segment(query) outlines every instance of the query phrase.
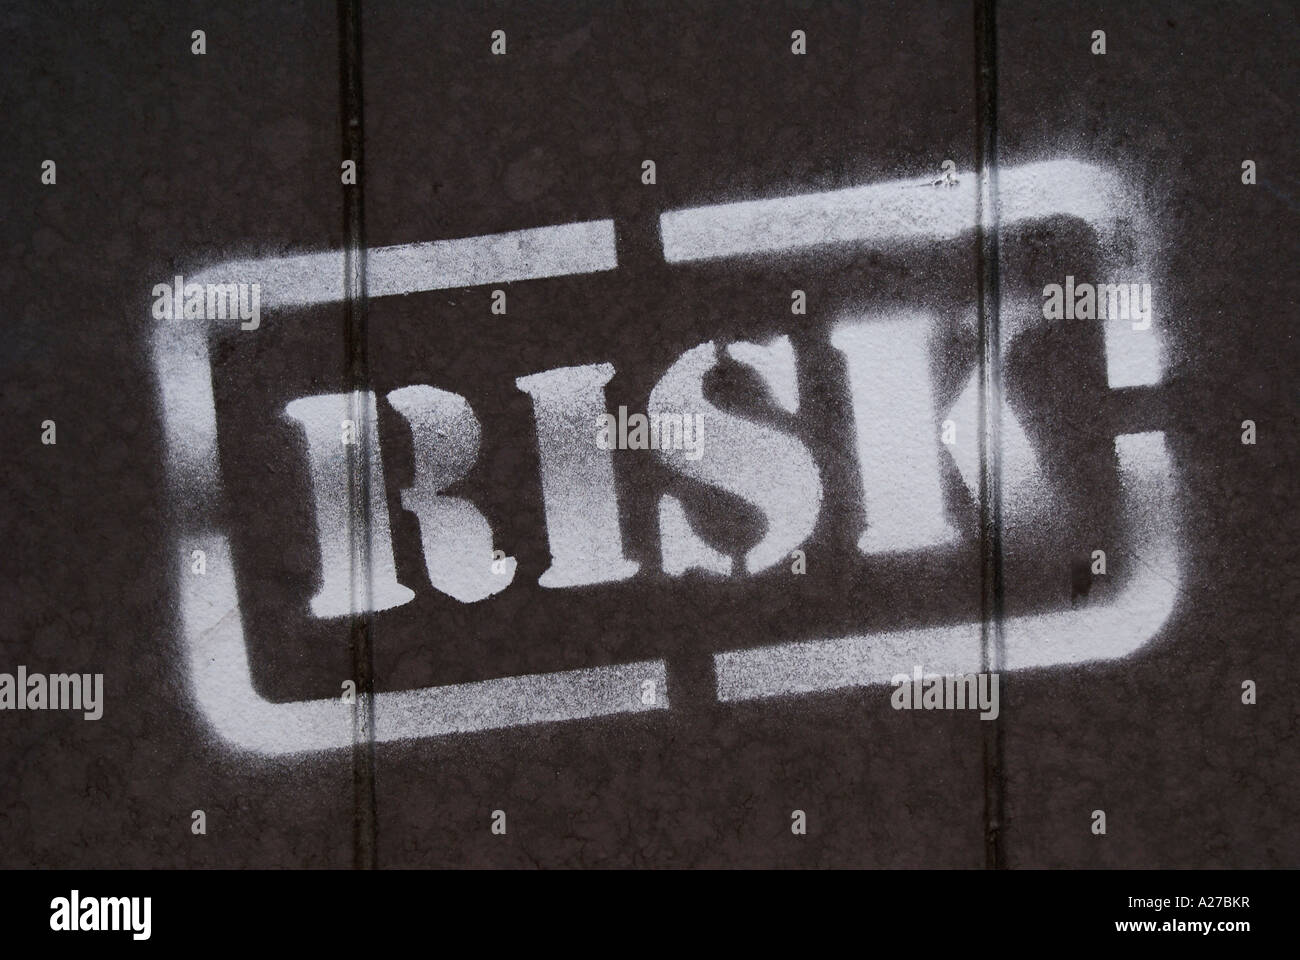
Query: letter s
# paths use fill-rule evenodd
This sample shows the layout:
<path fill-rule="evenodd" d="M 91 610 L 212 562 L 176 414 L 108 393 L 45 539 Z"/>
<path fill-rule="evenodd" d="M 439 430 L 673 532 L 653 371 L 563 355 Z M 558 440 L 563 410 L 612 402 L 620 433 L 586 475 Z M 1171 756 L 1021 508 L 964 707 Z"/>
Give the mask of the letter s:
<path fill-rule="evenodd" d="M 767 523 L 765 535 L 745 556 L 746 571 L 754 574 L 782 561 L 812 533 L 819 515 L 823 492 L 819 471 L 806 445 L 790 434 L 720 410 L 703 398 L 704 377 L 718 364 L 715 344 L 710 341 L 685 352 L 669 369 L 652 390 L 649 400 L 650 414 L 703 414 L 702 457 L 688 460 L 683 449 L 658 449 L 657 456 L 677 473 L 739 497 L 761 510 Z M 781 337 L 767 345 L 733 344 L 728 354 L 758 373 L 781 406 L 793 414 L 797 408 L 796 378 L 793 352 L 787 337 Z M 697 539 L 686 524 L 675 524 L 662 532 L 665 569 L 672 573 L 693 565 L 710 567 L 706 559 L 692 564 L 682 558 L 717 557 L 715 552 Z M 661 514 L 680 515 L 680 503 L 666 494 L 661 500 Z"/>

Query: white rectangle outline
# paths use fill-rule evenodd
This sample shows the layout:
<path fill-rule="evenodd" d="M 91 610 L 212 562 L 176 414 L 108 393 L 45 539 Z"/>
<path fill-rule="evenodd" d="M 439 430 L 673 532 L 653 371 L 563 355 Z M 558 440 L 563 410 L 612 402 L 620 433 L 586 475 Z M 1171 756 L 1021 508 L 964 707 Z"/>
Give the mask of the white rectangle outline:
<path fill-rule="evenodd" d="M 209 322 L 156 321 L 151 349 L 162 403 L 169 493 L 178 509 L 182 631 L 189 685 L 200 713 L 218 737 L 240 749 L 272 756 L 349 747 L 367 732 L 357 726 L 365 711 L 338 698 L 273 704 L 257 693 L 252 682 L 227 536 L 220 526 L 223 499 L 208 348 Z M 660 217 L 665 259 L 678 262 L 777 252 L 815 244 L 951 239 L 973 229 L 978 178 L 965 173 L 956 187 L 929 187 L 930 180 L 899 180 L 848 190 L 667 212 Z M 1117 436 L 1116 447 L 1125 494 L 1122 509 L 1136 538 L 1134 573 L 1115 603 L 1086 609 L 1011 619 L 1005 625 L 1006 670 L 1129 655 L 1150 640 L 1171 612 L 1178 591 L 1179 557 L 1173 534 L 1170 464 L 1162 432 Z M 546 674 L 520 676 L 373 695 L 374 741 L 383 742 L 667 708 L 667 670 L 662 659 Z M 810 641 L 720 653 L 714 657 L 719 700 L 733 701 L 881 683 L 921 662 L 937 673 L 978 670 L 980 623 Z M 613 221 L 601 220 L 444 241 L 377 248 L 366 253 L 369 296 L 380 297 L 421 291 L 614 270 L 617 266 Z M 1135 208 L 1118 178 L 1102 168 L 1069 159 L 1001 168 L 996 224 L 1060 216 L 1077 217 L 1104 235 Z M 342 251 L 222 262 L 189 279 L 194 283 L 261 283 L 264 307 L 287 307 L 338 301 L 344 296 Z M 1158 327 L 1145 331 L 1155 342 L 1127 352 L 1128 337 L 1111 322 L 1105 335 L 1110 386 L 1154 385 L 1161 375 Z M 207 575 L 188 572 L 192 550 L 205 551 Z M 643 703 L 643 682 L 654 681 L 655 696 Z"/>

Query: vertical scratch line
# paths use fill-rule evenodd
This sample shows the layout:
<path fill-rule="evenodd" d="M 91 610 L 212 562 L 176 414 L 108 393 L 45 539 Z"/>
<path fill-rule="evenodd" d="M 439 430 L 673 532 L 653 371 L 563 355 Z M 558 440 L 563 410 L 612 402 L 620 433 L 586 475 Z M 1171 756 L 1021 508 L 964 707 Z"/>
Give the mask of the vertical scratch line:
<path fill-rule="evenodd" d="M 981 670 L 998 674 L 1004 661 L 1003 620 L 1002 492 L 1001 431 L 1002 394 L 997 158 L 997 63 L 996 0 L 975 0 L 974 21 L 976 76 L 976 170 L 979 179 L 976 202 L 976 275 L 979 334 L 980 420 L 981 636 Z M 1005 866 L 1002 720 L 985 725 L 983 748 L 985 867 L 996 870 Z"/>
<path fill-rule="evenodd" d="M 368 390 L 366 255 L 364 220 L 364 185 L 361 10 L 359 0 L 339 0 L 340 113 L 343 157 L 356 163 L 355 184 L 343 184 L 344 272 L 343 318 L 349 391 L 349 416 L 355 428 L 355 442 L 348 447 L 350 539 L 352 561 L 350 647 L 356 689 L 353 732 L 353 868 L 370 870 L 377 865 L 377 818 L 376 813 L 373 680 L 370 484 L 370 428 Z"/>

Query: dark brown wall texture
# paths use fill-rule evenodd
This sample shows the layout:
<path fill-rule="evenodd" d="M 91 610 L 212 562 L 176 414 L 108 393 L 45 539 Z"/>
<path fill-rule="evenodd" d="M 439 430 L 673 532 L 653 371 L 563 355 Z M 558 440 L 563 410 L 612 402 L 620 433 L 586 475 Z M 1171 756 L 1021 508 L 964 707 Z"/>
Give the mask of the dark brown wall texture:
<path fill-rule="evenodd" d="M 0 672 L 103 674 L 103 712 L 0 709 L 0 867 L 1293 867 L 1300 860 L 1300 771 L 1297 764 L 1296 5 L 1290 3 L 556 2 L 10 3 L 0 12 L 4 180 Z M 814 463 L 822 495 L 815 523 L 792 556 L 750 574 L 743 555 L 764 537 L 770 516 L 648 451 L 612 453 L 623 555 L 640 571 L 616 582 L 548 589 L 537 580 L 552 562 L 533 402 L 515 379 L 558 368 L 612 363 L 605 403 L 645 413 L 651 389 L 687 350 L 713 343 L 721 358 L 703 382 L 716 408 L 795 437 Z M 313 617 L 323 554 L 302 430 L 283 413 L 294 399 L 370 389 L 381 399 L 360 451 L 378 451 L 396 578 L 414 593 L 408 603 L 356 616 Z M 416 514 L 402 507 L 423 458 L 432 456 L 386 398 L 393 389 L 426 384 L 465 397 L 483 429 L 475 467 L 446 493 L 472 502 L 517 565 L 512 583 L 493 597 L 464 604 L 431 585 Z M 264 274 L 264 305 L 256 330 L 234 324 L 178 343 L 203 343 L 207 361 L 178 373 L 187 386 L 169 399 L 157 337 L 193 327 L 152 315 L 154 285 L 233 262 L 321 255 L 307 280 L 339 292 L 287 304 L 283 276 Z M 457 261 L 466 276 L 427 268 L 413 293 L 371 259 L 365 289 L 344 285 L 347 263 L 382 248 L 611 220 L 615 269 L 491 280 L 481 248 Z M 950 541 L 864 553 L 856 541 L 882 514 L 863 504 L 868 475 L 901 453 L 863 462 L 860 427 L 874 423 L 902 444 L 915 424 L 898 410 L 928 382 L 940 516 Z M 944 665 L 922 638 L 961 632 L 962 650 L 1000 677 L 1000 712 L 894 709 L 888 674 Z M 829 211 L 739 230 L 742 250 L 688 262 L 666 256 L 665 213 L 826 194 Z M 1148 331 L 1091 319 L 1044 319 L 1042 288 L 1051 282 L 1150 283 Z M 655 698 L 643 701 L 636 670 L 581 674 L 563 693 L 507 683 L 452 718 L 444 700 L 419 707 L 396 695 L 452 685 L 654 663 Z M 797 650 L 822 649 L 817 683 L 757 698 L 718 696 L 728 651 L 767 651 L 757 673 L 774 683 Z M 697 535 L 735 563 L 732 575 L 666 572 L 660 498 L 677 497 Z M 831 342 L 845 322 L 929 323 L 925 338 L 872 353 L 875 380 L 851 391 L 846 353 Z M 798 406 L 787 407 L 725 346 L 789 338 Z M 181 412 L 210 370 L 217 480 L 178 460 L 179 438 L 200 442 Z M 1000 433 L 962 422 L 951 456 L 938 433 L 969 382 L 1004 393 Z M 1116 452 L 1116 435 L 1160 435 L 1156 483 L 1135 486 Z M 1038 459 L 1031 508 L 1013 500 L 1014 421 Z M 800 499 L 779 480 L 788 462 L 731 467 L 777 499 L 779 513 Z M 316 701 L 343 738 L 277 707 Z M 220 640 L 233 634 L 250 684 L 231 683 Z M 347 544 L 374 546 L 375 510 L 359 511 Z M 1159 349 L 1131 384 L 1115 373 L 1132 350 Z M 789 645 L 866 638 L 838 660 L 823 649 Z M 192 571 L 191 546 L 229 544 Z M 563 700 L 574 717 L 522 723 Z M 413 723 L 415 735 L 386 737 L 385 723 Z M 1104 549 L 1107 572 L 1093 576 L 1092 552 Z"/>

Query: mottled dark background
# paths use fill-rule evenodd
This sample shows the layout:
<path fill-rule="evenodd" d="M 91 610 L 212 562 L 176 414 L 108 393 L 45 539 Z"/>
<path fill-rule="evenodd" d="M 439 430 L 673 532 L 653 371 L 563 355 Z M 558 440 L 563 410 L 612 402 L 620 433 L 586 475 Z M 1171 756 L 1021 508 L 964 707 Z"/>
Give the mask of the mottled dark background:
<path fill-rule="evenodd" d="M 371 302 L 367 346 L 375 391 L 427 382 L 466 394 L 484 425 L 484 454 L 466 486 L 520 566 L 509 591 L 470 609 L 434 592 L 424 579 L 414 522 L 396 500 L 410 476 L 410 443 L 386 413 L 380 423 L 399 571 L 418 599 L 373 621 L 375 688 L 390 690 L 665 656 L 672 710 L 378 746 L 372 772 L 346 751 L 273 761 L 237 754 L 213 741 L 192 708 L 181 672 L 158 404 L 145 346 L 152 284 L 224 259 L 341 248 L 345 240 L 339 14 L 333 3 L 10 4 L 0 15 L 7 198 L 3 227 L 3 529 L 0 670 L 104 672 L 106 715 L 0 712 L 0 866 L 988 866 L 988 790 L 1005 798 L 996 862 L 1015 867 L 1282 867 L 1300 860 L 1296 679 L 1296 228 L 1300 191 L 1295 152 L 1295 5 L 996 3 L 999 163 L 1068 156 L 1119 169 L 1150 200 L 1165 247 L 1154 284 L 1170 360 L 1142 427 L 1165 430 L 1180 486 L 1184 581 L 1175 613 L 1151 645 L 1127 661 L 1003 676 L 1001 766 L 987 783 L 985 726 L 973 714 L 893 712 L 884 687 L 729 706 L 712 700 L 711 652 L 793 638 L 978 617 L 981 585 L 974 507 L 949 470 L 946 487 L 965 539 L 943 555 L 861 560 L 852 548 L 862 521 L 842 361 L 825 340 L 828 325 L 848 311 L 921 303 L 952 322 L 934 373 L 940 405 L 952 402 L 980 348 L 964 321 L 977 305 L 975 238 L 892 254 L 843 249 L 671 268 L 658 255 L 657 215 L 679 207 L 829 189 L 976 166 L 976 35 L 973 9 L 962 3 L 406 3 L 362 0 L 365 242 L 376 247 L 610 217 L 618 224 L 616 273 L 509 284 L 509 315 L 491 316 L 486 287 Z M 658 575 L 653 502 L 665 488 L 700 498 L 649 461 L 620 469 L 625 538 L 644 575 L 617 586 L 558 592 L 536 588 L 546 555 L 530 405 L 513 378 L 562 365 L 614 362 L 609 404 L 644 410 L 646 392 L 681 351 L 706 340 L 759 339 L 788 332 L 800 356 L 801 414 L 771 421 L 799 433 L 820 463 L 828 495 L 803 578 L 776 571 L 723 584 Z M 264 317 L 261 331 L 214 345 L 214 377 L 241 599 L 258 689 L 273 700 L 330 695 L 350 669 L 348 623 L 306 617 L 317 562 L 302 451 L 279 413 L 290 398 L 345 389 L 350 355 L 341 305 Z M 1069 603 L 1071 566 L 1114 526 L 1101 344 L 1095 329 L 1065 326 L 1028 335 L 1006 358 L 1005 377 L 1028 431 L 1063 479 L 1059 529 L 1032 542 L 1029 591 L 1046 608 Z M 1066 225 L 1003 239 L 1008 304 L 1043 280 L 1019 258 L 1033 248 L 1051 277 L 1088 273 L 1089 236 Z M 705 496 L 704 530 L 736 546 L 753 542 L 756 517 Z M 744 411 L 753 382 L 722 377 L 710 387 Z M 791 288 L 809 291 L 808 317 L 789 316 Z M 790 55 L 790 30 L 807 31 L 808 55 Z M 487 830 L 495 808 L 509 813 L 507 837 Z M 508 55 L 488 54 L 493 29 L 507 31 Z M 190 835 L 191 810 L 207 811 L 208 835 Z M 58 446 L 39 443 L 42 420 L 58 422 Z M 57 160 L 58 185 L 40 185 L 42 160 Z M 808 836 L 790 834 L 794 808 L 808 812 Z M 1240 184 L 1241 160 L 1258 163 L 1259 184 Z M 206 30 L 207 55 L 190 55 L 191 30 Z M 1244 418 L 1258 423 L 1258 445 L 1239 443 Z M 640 184 L 641 160 L 656 160 L 658 184 Z M 1088 831 L 1095 808 L 1107 811 L 1108 836 Z M 1240 703 L 1242 680 L 1258 683 L 1258 705 Z M 1106 30 L 1107 55 L 1089 54 L 1094 29 Z"/>

